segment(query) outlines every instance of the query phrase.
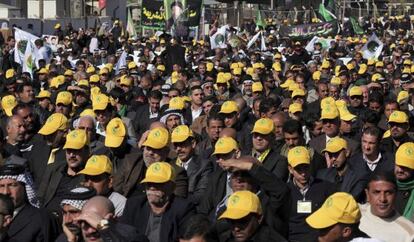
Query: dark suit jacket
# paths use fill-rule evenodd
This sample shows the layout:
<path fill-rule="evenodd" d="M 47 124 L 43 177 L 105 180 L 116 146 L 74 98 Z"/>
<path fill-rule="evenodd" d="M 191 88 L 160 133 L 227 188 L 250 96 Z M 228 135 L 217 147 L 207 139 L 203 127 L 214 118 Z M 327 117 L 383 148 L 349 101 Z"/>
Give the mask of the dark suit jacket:
<path fill-rule="evenodd" d="M 273 149 L 271 149 L 271 150 L 264 160 L 263 162 L 263 166 L 269 171 L 276 175 L 277 177 L 283 181 L 287 181 L 288 175 L 288 166 L 287 159 L 279 154 Z"/>
<path fill-rule="evenodd" d="M 359 203 L 365 200 L 364 192 L 367 182 L 365 175 L 363 172 L 352 169 L 352 167 L 348 166 L 347 170 L 342 178 L 342 183 L 341 183 L 339 191 L 344 192 L 350 193 Z M 317 178 L 330 182 L 334 184 L 338 184 L 337 178 L 337 172 L 336 168 L 333 167 L 319 170 L 317 174 Z"/>
<path fill-rule="evenodd" d="M 26 204 L 13 220 L 7 232 L 10 241 L 32 242 L 54 241 L 57 232 L 52 230 L 50 217 L 48 215 L 45 210 L 38 209 L 28 204 Z"/>
<path fill-rule="evenodd" d="M 174 197 L 172 197 L 169 205 L 166 210 L 162 216 L 160 234 L 160 241 L 165 242 L 174 241 L 178 240 L 179 233 L 179 229 L 183 227 L 188 218 L 194 215 L 194 205 L 189 201 L 185 199 Z M 132 197 L 127 200 L 124 211 L 123 215 L 120 219 L 120 222 L 134 226 L 138 231 L 139 234 L 145 234 L 148 220 L 150 215 L 151 209 L 149 204 L 145 195 L 140 196 Z"/>
<path fill-rule="evenodd" d="M 394 155 L 398 148 L 395 144 L 392 137 L 387 137 L 381 141 L 381 145 L 380 147 L 381 151 L 388 152 L 389 152 Z M 413 139 L 407 135 L 401 139 L 401 141 L 400 145 L 406 142 L 413 142 Z"/>
<path fill-rule="evenodd" d="M 136 135 L 138 140 L 145 131 L 149 129 L 151 123 L 157 119 L 159 117 L 152 119 L 150 119 L 149 106 L 149 104 L 145 104 L 143 105 L 138 107 L 135 113 L 135 117 L 129 116 L 133 124 L 133 126 L 137 135 Z"/>
<path fill-rule="evenodd" d="M 323 151 L 326 147 L 326 135 L 324 134 L 322 134 L 310 140 L 309 145 L 312 148 L 317 152 L 320 154 L 322 154 L 322 149 Z M 346 140 L 348 145 L 348 148 L 351 152 L 351 156 L 352 155 L 356 153 L 360 150 L 360 143 L 346 137 L 340 137 Z"/>
<path fill-rule="evenodd" d="M 33 179 L 36 185 L 39 186 L 42 180 L 43 175 L 46 169 L 48 160 L 52 149 L 41 136 L 35 135 L 32 140 L 33 140 L 33 146 L 31 151 L 24 154 L 24 158 L 28 159 L 29 168 L 31 172 Z M 66 163 L 65 151 L 62 148 L 56 152 L 55 157 L 55 163 Z"/>
<path fill-rule="evenodd" d="M 114 190 L 126 197 L 129 197 L 135 192 L 141 193 L 135 190 L 143 190 L 143 186 L 141 187 L 140 181 L 145 177 L 146 167 L 142 157 L 142 152 L 137 149 L 133 148 L 133 152 L 127 153 L 120 163 L 121 165 L 120 169 L 114 174 L 113 183 Z M 188 189 L 188 180 L 186 171 L 182 167 L 178 167 L 175 163 L 171 165 L 176 169 L 176 177 L 175 181 L 176 185 L 175 194 L 180 197 L 187 197 Z"/>
<path fill-rule="evenodd" d="M 395 161 L 394 155 L 390 153 L 386 152 L 381 152 L 382 157 L 374 170 L 375 171 L 371 171 L 368 166 L 366 162 L 363 158 L 363 156 L 362 152 L 358 152 L 358 153 L 353 155 L 348 161 L 348 163 L 352 166 L 354 170 L 360 171 L 366 174 L 367 178 L 371 173 L 381 171 L 387 171 L 392 172 L 394 171 Z"/>
<path fill-rule="evenodd" d="M 209 176 L 212 172 L 211 166 L 208 166 L 208 160 L 202 159 L 199 155 L 194 155 L 186 170 L 188 178 L 188 192 L 192 202 L 197 205 L 207 189 Z"/>
<path fill-rule="evenodd" d="M 43 207 L 47 207 L 52 200 L 55 196 L 63 176 L 63 173 L 66 172 L 67 167 L 67 163 L 53 163 L 55 164 L 48 165 L 45 172 L 38 190 L 38 196 L 40 200 Z M 83 179 L 83 175 L 78 175 L 73 178 L 78 180 L 78 186 Z M 69 190 L 73 188 L 68 188 Z"/>

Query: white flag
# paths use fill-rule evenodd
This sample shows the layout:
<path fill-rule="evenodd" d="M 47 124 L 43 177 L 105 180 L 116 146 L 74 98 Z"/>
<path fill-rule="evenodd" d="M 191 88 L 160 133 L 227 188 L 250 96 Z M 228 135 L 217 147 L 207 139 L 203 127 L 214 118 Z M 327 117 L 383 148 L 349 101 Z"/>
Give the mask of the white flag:
<path fill-rule="evenodd" d="M 211 49 L 222 48 L 227 48 L 226 37 L 226 31 L 228 27 L 227 25 L 220 27 L 215 34 L 214 34 L 210 37 L 210 41 Z"/>
<path fill-rule="evenodd" d="M 40 38 L 32 34 L 17 28 L 14 28 L 15 32 L 15 42 L 16 40 L 15 46 L 14 57 L 14 61 L 19 64 L 22 65 L 25 58 L 26 46 L 24 43 L 28 42 L 32 48 L 33 53 L 34 51 L 35 53 L 37 49 L 34 44 L 35 40 L 39 39 Z M 32 56 L 36 56 L 36 52 L 35 54 Z"/>
<path fill-rule="evenodd" d="M 266 51 L 266 45 L 264 35 L 262 31 L 261 34 L 262 32 L 261 37 L 261 51 Z"/>
<path fill-rule="evenodd" d="M 116 75 L 119 74 L 119 70 L 121 67 L 126 66 L 126 62 L 127 52 L 124 50 L 118 60 L 117 65 L 116 63 L 115 73 Z"/>
<path fill-rule="evenodd" d="M 248 49 L 256 42 L 259 37 L 261 33 L 262 32 L 258 32 L 254 37 L 253 35 L 253 38 L 249 41 L 247 45 L 247 49 Z"/>
<path fill-rule="evenodd" d="M 373 33 L 361 50 L 365 59 L 377 59 L 380 55 L 382 51 L 383 47 L 383 44 L 374 33 Z"/>
<path fill-rule="evenodd" d="M 34 60 L 33 51 L 33 47 L 29 40 L 26 45 L 26 49 L 24 55 L 24 57 L 22 65 L 22 71 L 30 73 L 30 75 L 33 79 L 33 66 Z"/>

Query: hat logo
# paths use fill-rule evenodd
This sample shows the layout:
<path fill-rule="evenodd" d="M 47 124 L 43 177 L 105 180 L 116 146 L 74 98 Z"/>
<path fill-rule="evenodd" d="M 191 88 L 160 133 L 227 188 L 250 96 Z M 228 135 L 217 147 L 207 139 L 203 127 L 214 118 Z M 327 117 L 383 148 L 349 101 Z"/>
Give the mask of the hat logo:
<path fill-rule="evenodd" d="M 78 134 L 78 133 L 79 132 L 75 131 L 71 133 L 71 138 L 75 138 L 73 139 L 77 138 Z"/>
<path fill-rule="evenodd" d="M 90 161 L 90 162 L 95 163 L 97 162 L 97 158 L 95 156 L 91 158 Z"/>
<path fill-rule="evenodd" d="M 162 169 L 161 168 L 159 164 L 155 164 L 152 169 L 154 172 L 158 172 Z"/>
<path fill-rule="evenodd" d="M 52 116 L 48 118 L 47 121 L 49 123 L 53 121 L 53 117 Z"/>
<path fill-rule="evenodd" d="M 296 155 L 300 155 L 302 151 L 299 149 L 295 149 L 295 151 L 294 151 Z"/>
<path fill-rule="evenodd" d="M 230 199 L 230 204 L 233 205 L 237 204 L 239 201 L 240 200 L 239 196 L 236 195 L 234 196 Z"/>
<path fill-rule="evenodd" d="M 180 127 L 177 127 L 174 132 L 178 134 L 179 132 L 180 134 Z"/>
<path fill-rule="evenodd" d="M 114 136 L 117 132 L 118 126 L 116 126 L 112 128 L 112 134 L 114 134 Z"/>
<path fill-rule="evenodd" d="M 392 117 L 398 117 L 398 113 L 396 112 L 395 111 L 392 115 L 394 116 Z"/>
<path fill-rule="evenodd" d="M 13 105 L 13 100 L 11 98 L 7 100 L 7 104 L 9 105 Z"/>
<path fill-rule="evenodd" d="M 160 135 L 160 131 L 156 130 L 158 131 L 154 132 L 154 136 L 157 137 L 161 136 Z"/>
<path fill-rule="evenodd" d="M 332 197 L 330 197 L 326 200 L 325 205 L 325 207 L 328 208 L 332 206 L 333 204 L 333 203 L 332 199 L 333 201 Z"/>
<path fill-rule="evenodd" d="M 406 149 L 405 153 L 410 156 L 414 154 L 412 153 L 414 153 L 412 148 L 410 147 Z"/>

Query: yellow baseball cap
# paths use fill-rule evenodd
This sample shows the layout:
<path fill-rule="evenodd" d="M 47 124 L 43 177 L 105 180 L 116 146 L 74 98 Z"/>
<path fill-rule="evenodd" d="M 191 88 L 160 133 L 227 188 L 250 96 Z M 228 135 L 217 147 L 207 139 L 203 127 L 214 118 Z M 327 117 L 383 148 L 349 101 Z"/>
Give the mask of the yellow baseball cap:
<path fill-rule="evenodd" d="M 169 109 L 179 110 L 183 110 L 185 107 L 185 103 L 182 97 L 174 97 L 170 99 L 169 104 Z"/>
<path fill-rule="evenodd" d="M 228 114 L 235 112 L 239 112 L 239 109 L 236 102 L 234 101 L 225 101 L 222 105 L 220 109 L 219 113 L 223 113 Z"/>
<path fill-rule="evenodd" d="M 353 113 L 350 113 L 347 109 L 343 109 L 343 111 L 340 111 L 340 119 L 344 121 L 349 121 L 353 120 L 358 116 L 351 114 Z"/>
<path fill-rule="evenodd" d="M 132 79 L 129 77 L 125 75 L 121 77 L 120 80 L 120 85 L 131 86 L 132 84 Z"/>
<path fill-rule="evenodd" d="M 274 130 L 274 124 L 272 120 L 268 118 L 262 118 L 256 121 L 252 130 L 251 133 L 259 133 L 265 135 L 272 133 Z"/>
<path fill-rule="evenodd" d="M 89 74 L 95 73 L 96 71 L 95 67 L 91 66 L 87 68 L 86 72 Z"/>
<path fill-rule="evenodd" d="M 92 83 L 98 83 L 100 81 L 99 76 L 100 75 L 95 74 L 93 76 L 92 74 L 89 78 L 89 82 Z"/>
<path fill-rule="evenodd" d="M 330 62 L 326 60 L 325 59 L 322 63 L 321 67 L 322 69 L 326 69 L 330 68 Z"/>
<path fill-rule="evenodd" d="M 291 79 L 287 79 L 284 83 L 279 86 L 285 89 L 288 88 L 293 84 L 296 82 L 295 81 Z"/>
<path fill-rule="evenodd" d="M 297 113 L 298 112 L 303 112 L 303 109 L 301 104 L 297 103 L 293 103 L 289 105 L 289 109 L 288 111 L 293 114 Z"/>
<path fill-rule="evenodd" d="M 274 56 L 274 59 L 282 59 L 282 55 L 280 53 L 276 53 Z"/>
<path fill-rule="evenodd" d="M 57 29 L 61 27 L 61 25 L 62 24 L 58 23 L 56 24 L 55 24 L 54 28 Z"/>
<path fill-rule="evenodd" d="M 321 72 L 319 71 L 315 71 L 312 75 L 312 79 L 315 81 L 319 81 L 321 76 Z"/>
<path fill-rule="evenodd" d="M 291 97 L 292 99 L 297 96 L 301 96 L 304 97 L 305 95 L 305 91 L 303 89 L 299 88 L 297 89 L 295 89 L 292 93 Z"/>
<path fill-rule="evenodd" d="M 355 96 L 362 96 L 363 93 L 361 87 L 357 86 L 354 86 L 350 89 L 349 94 L 350 97 Z"/>
<path fill-rule="evenodd" d="M 378 67 L 376 68 L 380 67 L 384 67 L 384 63 L 381 61 L 378 61 L 375 65 L 375 67 Z"/>
<path fill-rule="evenodd" d="M 132 61 L 128 63 L 128 69 L 132 69 L 137 68 L 137 66 L 135 62 Z"/>
<path fill-rule="evenodd" d="M 15 70 L 13 69 L 9 69 L 6 71 L 5 78 L 7 79 L 11 78 L 15 76 Z"/>
<path fill-rule="evenodd" d="M 396 165 L 406 167 L 412 169 L 414 169 L 414 143 L 412 142 L 408 142 L 404 143 L 397 149 L 395 159 Z"/>
<path fill-rule="evenodd" d="M 107 95 L 100 93 L 101 94 L 93 95 L 92 102 L 92 107 L 94 111 L 99 110 L 105 110 L 110 102 L 109 97 Z"/>
<path fill-rule="evenodd" d="M 145 178 L 139 183 L 165 183 L 169 181 L 175 182 L 175 174 L 174 169 L 169 163 L 165 162 L 156 162 L 152 164 L 151 164 L 146 171 Z"/>
<path fill-rule="evenodd" d="M 207 62 L 206 65 L 206 70 L 207 72 L 211 72 L 213 70 L 214 66 L 215 65 L 211 62 Z"/>
<path fill-rule="evenodd" d="M 218 219 L 230 219 L 237 220 L 243 218 L 252 213 L 260 215 L 262 214 L 262 210 L 261 203 L 257 195 L 249 191 L 237 191 L 232 194 L 228 199 L 226 209 L 223 214 Z"/>
<path fill-rule="evenodd" d="M 83 170 L 82 170 L 77 174 L 83 174 L 91 176 L 95 176 L 103 174 L 103 173 L 112 174 L 113 167 L 112 164 L 111 160 L 105 155 L 92 155 L 88 160 Z"/>
<path fill-rule="evenodd" d="M 412 61 L 409 59 L 405 59 L 403 63 L 403 65 L 410 65 L 411 66 L 412 65 Z"/>
<path fill-rule="evenodd" d="M 100 75 L 104 74 L 108 74 L 109 73 L 109 69 L 107 67 L 103 67 L 105 68 L 100 69 L 99 74 Z"/>
<path fill-rule="evenodd" d="M 96 118 L 96 115 L 94 111 L 92 110 L 94 109 L 87 108 L 89 109 L 84 109 L 80 114 L 79 116 L 82 117 L 86 116 L 90 116 L 94 118 Z"/>
<path fill-rule="evenodd" d="M 7 116 L 12 116 L 12 112 L 13 108 L 17 105 L 17 101 L 15 97 L 16 96 L 10 95 L 6 95 L 8 96 L 4 96 L 1 100 L 1 103 L 2 107 L 4 110 Z"/>
<path fill-rule="evenodd" d="M 73 71 L 69 69 L 64 72 L 64 76 L 73 76 Z"/>
<path fill-rule="evenodd" d="M 113 69 L 113 64 L 111 63 L 107 63 L 106 65 L 105 63 L 105 68 L 107 68 L 110 73 Z"/>
<path fill-rule="evenodd" d="M 161 149 L 167 146 L 168 146 L 169 140 L 169 133 L 167 129 L 161 127 L 159 128 L 155 128 L 151 130 L 150 131 L 145 141 L 142 146 L 146 146 L 150 147 L 154 149 Z"/>
<path fill-rule="evenodd" d="M 408 123 L 408 117 L 406 113 L 401 111 L 395 111 L 389 116 L 388 123 Z"/>
<path fill-rule="evenodd" d="M 69 132 L 66 137 L 66 141 L 64 146 L 63 149 L 74 149 L 78 150 L 83 148 L 84 146 L 88 144 L 88 137 L 85 130 L 78 129 Z"/>
<path fill-rule="evenodd" d="M 165 65 L 157 65 L 156 69 L 163 72 L 164 71 L 166 70 Z"/>
<path fill-rule="evenodd" d="M 233 70 L 233 75 L 241 75 L 242 71 L 242 69 L 240 68 L 236 68 L 234 69 Z"/>
<path fill-rule="evenodd" d="M 176 143 L 184 142 L 185 141 L 190 137 L 194 137 L 192 130 L 186 125 L 180 125 L 173 129 L 172 133 L 171 134 L 171 142 Z"/>
<path fill-rule="evenodd" d="M 321 120 L 326 119 L 335 119 L 339 117 L 339 112 L 336 106 L 337 105 L 323 105 L 325 106 L 321 106 Z"/>
<path fill-rule="evenodd" d="M 302 146 L 297 146 L 289 150 L 287 158 L 288 160 L 288 164 L 293 168 L 301 164 L 310 164 L 310 156 L 309 151 L 306 147 Z"/>
<path fill-rule="evenodd" d="M 336 137 L 332 138 L 327 142 L 326 147 L 322 152 L 325 152 L 336 153 L 344 149 L 347 149 L 347 141 L 344 139 L 339 137 Z"/>
<path fill-rule="evenodd" d="M 49 135 L 54 133 L 58 130 L 65 130 L 67 127 L 68 120 L 63 114 L 59 113 L 55 113 L 48 117 L 48 118 L 43 126 L 39 131 L 38 133 L 42 135 Z"/>
<path fill-rule="evenodd" d="M 113 118 L 107 125 L 106 129 L 105 146 L 108 147 L 116 148 L 120 146 L 124 140 L 127 134 L 125 125 L 124 125 L 123 121 L 119 118 Z"/>
<path fill-rule="evenodd" d="M 233 151 L 234 150 L 238 149 L 238 145 L 236 141 L 233 138 L 229 137 L 223 137 L 218 139 L 215 145 L 214 151 L 213 155 L 220 154 L 227 154 Z"/>
<path fill-rule="evenodd" d="M 42 68 L 36 73 L 39 74 L 48 74 L 48 70 L 46 68 Z"/>
<path fill-rule="evenodd" d="M 329 227 L 334 225 L 338 223 L 349 224 L 355 224 L 359 222 L 361 215 L 358 205 L 353 196 L 347 193 L 343 192 L 337 192 L 328 197 L 320 208 L 312 214 L 306 218 L 306 222 L 314 229 L 321 229 Z"/>
<path fill-rule="evenodd" d="M 89 83 L 88 80 L 82 79 L 84 80 L 79 80 L 77 84 L 79 86 L 89 87 Z"/>
<path fill-rule="evenodd" d="M 326 106 L 335 106 L 336 104 L 336 102 L 334 98 L 332 97 L 325 97 L 327 98 L 323 98 L 321 101 L 321 103 L 320 107 L 322 108 Z"/>
<path fill-rule="evenodd" d="M 375 64 L 375 60 L 373 59 L 368 59 L 367 64 L 369 66 L 371 66 Z"/>
<path fill-rule="evenodd" d="M 361 64 L 359 67 L 358 74 L 361 75 L 365 74 L 367 70 L 368 66 L 365 64 Z"/>
<path fill-rule="evenodd" d="M 398 93 L 397 102 L 400 103 L 405 100 L 408 99 L 409 95 L 410 94 L 406 91 L 403 90 Z"/>
<path fill-rule="evenodd" d="M 331 79 L 330 83 L 334 85 L 340 85 L 341 83 L 341 79 L 339 77 L 335 76 L 334 75 Z"/>
<path fill-rule="evenodd" d="M 377 82 L 381 77 L 382 79 L 382 75 L 380 73 L 376 73 L 372 75 L 371 80 L 373 82 Z"/>
<path fill-rule="evenodd" d="M 281 72 L 282 70 L 281 64 L 279 62 L 275 62 L 274 64 L 273 62 L 272 68 L 274 71 Z"/>
<path fill-rule="evenodd" d="M 265 67 L 263 63 L 259 62 L 261 63 L 255 63 L 251 66 L 255 69 L 260 69 Z"/>
<path fill-rule="evenodd" d="M 34 97 L 41 99 L 39 98 L 49 98 L 51 97 L 51 93 L 49 91 L 45 90 L 41 90 L 38 94 L 38 95 Z"/>
<path fill-rule="evenodd" d="M 252 92 L 262 92 L 263 90 L 263 86 L 261 82 L 254 82 L 252 85 Z"/>
<path fill-rule="evenodd" d="M 63 91 L 59 92 L 56 98 L 56 105 L 61 104 L 66 105 L 70 105 L 72 103 L 73 99 L 73 97 L 71 93 L 67 91 Z"/>
<path fill-rule="evenodd" d="M 179 77 L 179 73 L 177 71 L 173 71 L 171 74 L 171 83 L 173 84 L 177 82 Z"/>

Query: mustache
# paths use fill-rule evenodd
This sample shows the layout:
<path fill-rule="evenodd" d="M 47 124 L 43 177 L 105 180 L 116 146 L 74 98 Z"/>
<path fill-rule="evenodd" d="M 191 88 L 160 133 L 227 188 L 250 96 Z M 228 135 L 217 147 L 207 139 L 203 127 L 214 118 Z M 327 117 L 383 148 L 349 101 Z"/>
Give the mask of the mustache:
<path fill-rule="evenodd" d="M 164 193 L 160 191 L 156 191 L 148 190 L 147 189 L 146 194 L 149 195 L 160 197 L 163 197 L 164 195 Z"/>

